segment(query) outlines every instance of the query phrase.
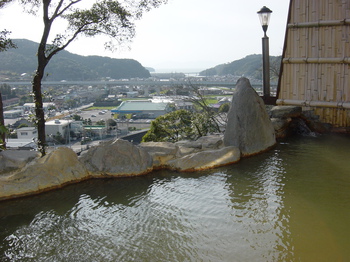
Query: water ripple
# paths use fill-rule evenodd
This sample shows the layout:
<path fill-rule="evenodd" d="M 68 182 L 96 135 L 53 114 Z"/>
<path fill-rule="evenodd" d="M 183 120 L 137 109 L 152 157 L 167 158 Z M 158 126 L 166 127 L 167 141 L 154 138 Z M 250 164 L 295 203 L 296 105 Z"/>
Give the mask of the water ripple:
<path fill-rule="evenodd" d="M 243 160 L 236 165 L 193 174 L 182 174 L 166 171 L 157 172 L 153 175 L 138 178 L 128 179 L 89 182 L 89 186 L 82 184 L 83 192 L 57 198 L 58 208 L 53 208 L 48 204 L 40 210 L 41 197 L 35 202 L 36 208 L 31 215 L 27 207 L 24 221 L 6 229 L 5 236 L 0 244 L 0 261 L 156 261 L 290 261 L 312 261 L 312 256 L 306 254 L 304 246 L 317 250 L 313 256 L 330 258 L 329 253 L 340 261 L 346 261 L 348 242 L 350 208 L 348 199 L 350 198 L 348 170 L 343 165 L 336 169 L 340 157 L 336 159 L 319 156 L 320 147 L 313 145 L 309 147 L 310 155 L 331 163 L 336 172 L 329 173 L 324 164 L 314 160 L 313 171 L 308 165 L 313 162 L 306 157 L 306 145 L 301 143 L 297 145 L 284 144 L 269 153 Z M 9 221 L 14 217 L 18 217 L 21 211 L 10 212 L 10 207 L 4 214 L 1 221 Z M 304 163 L 307 167 L 300 171 Z M 282 149 L 290 146 L 289 150 Z"/>

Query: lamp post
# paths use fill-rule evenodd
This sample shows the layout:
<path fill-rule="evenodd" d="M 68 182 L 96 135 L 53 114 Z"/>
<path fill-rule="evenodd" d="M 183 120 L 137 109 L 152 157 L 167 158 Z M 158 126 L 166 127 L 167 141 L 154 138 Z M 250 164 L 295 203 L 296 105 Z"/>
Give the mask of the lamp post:
<path fill-rule="evenodd" d="M 263 68 L 263 96 L 265 99 L 270 97 L 270 84 L 269 53 L 269 39 L 266 34 L 267 29 L 269 24 L 270 16 L 272 12 L 270 9 L 265 6 L 263 6 L 260 11 L 257 12 L 264 32 L 264 36 L 262 39 L 262 46 Z"/>

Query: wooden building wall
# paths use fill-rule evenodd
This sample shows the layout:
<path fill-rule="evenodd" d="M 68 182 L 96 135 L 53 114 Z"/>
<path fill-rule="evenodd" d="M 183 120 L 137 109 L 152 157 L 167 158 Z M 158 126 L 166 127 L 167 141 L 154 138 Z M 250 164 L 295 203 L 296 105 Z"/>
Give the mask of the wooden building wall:
<path fill-rule="evenodd" d="M 282 105 L 299 105 L 304 107 L 313 109 L 323 122 L 330 123 L 335 127 L 350 127 L 350 0 L 291 0 L 290 5 L 284 46 L 282 63 L 279 81 L 277 98 L 277 104 Z"/>

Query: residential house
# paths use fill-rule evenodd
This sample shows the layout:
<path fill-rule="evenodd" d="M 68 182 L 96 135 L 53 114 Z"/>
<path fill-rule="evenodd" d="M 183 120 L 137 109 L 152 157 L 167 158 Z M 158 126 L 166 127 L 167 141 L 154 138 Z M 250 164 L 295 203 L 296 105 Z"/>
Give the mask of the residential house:
<path fill-rule="evenodd" d="M 17 138 L 15 139 L 7 139 L 6 142 L 6 147 L 9 149 L 25 149 L 30 150 L 38 148 L 35 142 L 37 135 L 37 131 L 36 127 L 24 127 L 22 128 L 17 129 Z"/>
<path fill-rule="evenodd" d="M 28 139 L 26 140 L 32 141 L 34 137 L 35 138 L 36 138 L 38 134 L 37 133 L 37 128 L 35 127 L 24 127 L 17 129 L 17 138 L 20 139 L 24 139 L 22 140 Z"/>

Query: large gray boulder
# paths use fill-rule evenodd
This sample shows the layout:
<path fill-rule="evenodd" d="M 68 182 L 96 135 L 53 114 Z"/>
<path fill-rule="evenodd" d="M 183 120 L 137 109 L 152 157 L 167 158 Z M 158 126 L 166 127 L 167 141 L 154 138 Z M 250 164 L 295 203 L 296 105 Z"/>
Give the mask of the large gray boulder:
<path fill-rule="evenodd" d="M 58 188 L 66 184 L 77 182 L 89 178 L 89 174 L 83 165 L 78 160 L 78 158 L 74 151 L 66 147 L 61 147 L 40 158 L 38 157 L 30 161 L 23 166 L 9 173 L 0 176 L 0 200 L 38 193 L 51 189 Z M 13 151 L 14 154 L 19 152 Z"/>
<path fill-rule="evenodd" d="M 38 152 L 34 151 L 24 150 L 6 150 L 0 152 L 0 174 L 3 173 L 12 172 L 10 171 L 16 170 L 25 166 L 26 164 L 39 156 Z"/>
<path fill-rule="evenodd" d="M 153 169 L 152 164 L 152 156 L 144 149 L 134 145 L 128 141 L 119 139 L 104 142 L 97 146 L 91 148 L 80 156 L 79 161 L 87 168 L 91 175 L 95 177 L 108 176 L 130 176 L 143 174 L 149 172 Z"/>
<path fill-rule="evenodd" d="M 276 144 L 275 131 L 265 107 L 265 105 L 263 101 L 252 87 L 248 79 L 243 77 L 237 81 L 236 89 L 234 92 L 230 109 L 228 113 L 228 118 L 226 130 L 224 136 L 224 146 L 233 146 L 240 149 L 242 157 L 257 154 L 266 150 Z"/>

